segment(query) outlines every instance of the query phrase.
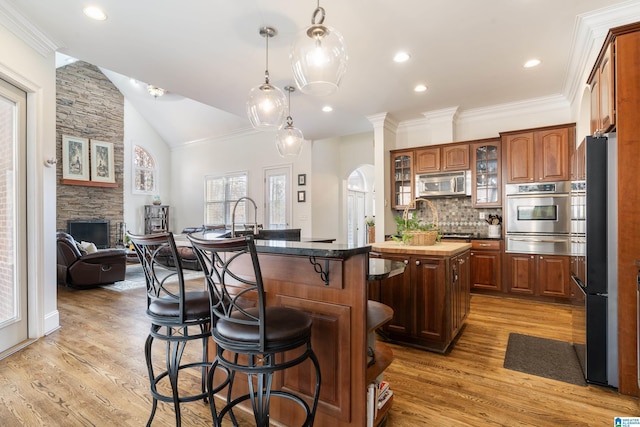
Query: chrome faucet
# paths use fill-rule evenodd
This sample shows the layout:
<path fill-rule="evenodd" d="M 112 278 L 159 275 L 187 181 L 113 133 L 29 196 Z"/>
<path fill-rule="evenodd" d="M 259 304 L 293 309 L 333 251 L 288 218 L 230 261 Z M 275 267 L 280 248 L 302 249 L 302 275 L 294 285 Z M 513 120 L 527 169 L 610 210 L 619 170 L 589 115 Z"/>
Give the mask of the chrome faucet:
<path fill-rule="evenodd" d="M 257 205 L 254 200 L 245 196 L 238 199 L 235 203 L 232 212 L 232 220 L 231 237 L 235 237 L 235 214 L 237 206 L 241 201 L 246 200 L 250 201 L 253 205 L 255 210 L 254 213 L 254 234 L 258 234 L 257 211 Z"/>

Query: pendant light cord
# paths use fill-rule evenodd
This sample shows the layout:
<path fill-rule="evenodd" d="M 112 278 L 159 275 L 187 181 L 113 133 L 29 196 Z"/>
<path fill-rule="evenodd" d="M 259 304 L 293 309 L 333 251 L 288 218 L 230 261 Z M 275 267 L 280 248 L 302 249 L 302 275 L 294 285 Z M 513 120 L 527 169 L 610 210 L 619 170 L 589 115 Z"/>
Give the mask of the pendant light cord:
<path fill-rule="evenodd" d="M 269 84 L 269 80 L 268 61 L 268 52 L 269 48 L 268 41 L 270 37 L 268 32 L 265 37 L 266 41 L 266 51 L 265 70 L 265 83 L 268 84 Z"/>

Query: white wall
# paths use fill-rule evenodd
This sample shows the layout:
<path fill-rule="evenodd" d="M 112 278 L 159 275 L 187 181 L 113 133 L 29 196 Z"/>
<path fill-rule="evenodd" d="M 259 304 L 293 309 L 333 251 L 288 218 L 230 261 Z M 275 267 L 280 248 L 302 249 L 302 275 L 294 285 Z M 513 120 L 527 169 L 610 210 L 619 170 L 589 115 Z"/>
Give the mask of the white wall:
<path fill-rule="evenodd" d="M 133 148 L 136 144 L 148 151 L 153 157 L 158 168 L 158 183 L 157 192 L 163 204 L 171 205 L 171 172 L 171 152 L 168 145 L 130 103 L 125 98 L 124 109 L 124 219 L 127 226 L 127 230 L 136 233 L 144 233 L 144 205 L 152 203 L 154 194 L 136 194 L 132 193 L 133 185 Z M 170 208 L 170 230 L 175 231 L 175 219 Z"/>
<path fill-rule="evenodd" d="M 5 27 L 0 24 L 0 78 L 9 81 L 27 92 L 27 119 L 28 123 L 27 136 L 28 211 L 27 240 L 29 258 L 28 273 L 29 334 L 34 339 L 59 328 L 59 319 L 57 304 L 55 219 L 56 221 L 56 167 L 50 168 L 44 165 L 45 159 L 56 158 L 55 107 L 55 87 L 56 81 L 54 52 L 47 46 L 40 44 L 38 50 L 26 44 Z"/>
<path fill-rule="evenodd" d="M 174 149 L 171 153 L 171 204 L 172 214 L 175 220 L 173 226 L 175 231 L 179 232 L 185 227 L 202 225 L 204 221 L 204 176 L 209 175 L 221 175 L 245 170 L 249 175 L 248 196 L 255 200 L 258 205 L 258 223 L 264 223 L 264 203 L 263 186 L 264 168 L 292 164 L 292 228 L 301 228 L 302 237 L 309 237 L 312 233 L 311 227 L 312 217 L 311 207 L 312 197 L 309 190 L 313 184 L 311 166 L 311 143 L 306 141 L 299 157 L 293 161 L 281 158 L 278 154 L 275 145 L 275 134 L 270 132 L 254 132 L 224 138 L 199 141 Z M 297 190 L 307 190 L 307 203 L 297 203 Z M 307 185 L 301 188 L 297 185 L 297 174 L 307 174 Z"/>

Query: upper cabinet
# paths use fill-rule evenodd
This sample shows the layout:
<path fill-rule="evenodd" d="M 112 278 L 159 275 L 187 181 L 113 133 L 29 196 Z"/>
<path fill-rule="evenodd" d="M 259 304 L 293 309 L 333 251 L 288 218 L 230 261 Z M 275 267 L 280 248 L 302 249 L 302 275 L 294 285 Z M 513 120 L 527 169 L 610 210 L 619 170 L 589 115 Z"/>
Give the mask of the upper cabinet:
<path fill-rule="evenodd" d="M 501 206 L 501 168 L 500 139 L 497 138 L 471 144 L 472 188 L 472 196 L 473 206 L 477 208 Z"/>
<path fill-rule="evenodd" d="M 438 172 L 441 170 L 441 147 L 429 147 L 427 148 L 417 149 L 415 152 L 415 174 Z"/>
<path fill-rule="evenodd" d="M 507 183 L 543 182 L 568 180 L 570 175 L 569 159 L 570 155 L 570 149 L 575 143 L 575 124 L 546 128 L 541 128 L 525 131 L 502 133 L 503 164 Z"/>
<path fill-rule="evenodd" d="M 413 170 L 414 154 L 414 150 L 404 150 L 400 151 L 391 151 L 391 173 L 392 209 L 404 209 L 407 205 L 411 203 L 414 198 L 414 176 L 415 174 Z"/>
<path fill-rule="evenodd" d="M 571 153 L 570 178 L 572 181 L 579 180 L 586 180 L 586 143 L 584 139 Z"/>
<path fill-rule="evenodd" d="M 598 63 L 595 66 L 589 79 L 591 94 L 591 133 L 605 133 L 611 130 L 615 125 L 616 118 L 615 105 L 615 69 L 614 71 L 615 40 L 606 45 Z"/>
<path fill-rule="evenodd" d="M 448 144 L 439 146 L 425 147 L 415 150 L 415 173 L 419 174 L 448 171 L 467 170 L 470 168 L 470 161 L 469 144 Z"/>
<path fill-rule="evenodd" d="M 453 144 L 442 147 L 442 171 L 468 170 L 470 167 L 470 163 L 469 144 Z"/>

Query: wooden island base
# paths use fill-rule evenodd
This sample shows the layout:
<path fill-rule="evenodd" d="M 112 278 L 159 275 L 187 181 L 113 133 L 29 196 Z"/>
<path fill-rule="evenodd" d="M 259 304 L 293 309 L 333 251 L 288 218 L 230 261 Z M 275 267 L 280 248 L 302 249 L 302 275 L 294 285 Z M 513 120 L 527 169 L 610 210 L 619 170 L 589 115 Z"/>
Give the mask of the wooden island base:
<path fill-rule="evenodd" d="M 451 344 L 462 329 L 469 310 L 470 302 L 470 243 L 443 242 L 428 246 L 410 246 L 395 242 L 373 243 L 371 256 L 403 262 L 407 265 L 404 274 L 384 279 L 371 294 L 377 293 L 377 300 L 393 309 L 394 313 L 393 319 L 382 328 L 381 336 L 392 342 L 401 343 L 426 350 L 443 353 L 447 351 Z"/>
<path fill-rule="evenodd" d="M 389 348 L 385 344 L 375 348 L 375 363 L 367 366 L 367 331 L 391 319 L 391 309 L 380 309 L 381 304 L 368 305 L 367 281 L 370 247 L 350 247 L 345 245 L 320 243 L 256 241 L 268 305 L 285 306 L 309 312 L 313 316 L 312 345 L 320 363 L 322 379 L 319 405 L 316 415 L 315 426 L 365 426 L 367 419 L 366 403 L 367 385 L 381 374 L 391 362 L 393 357 Z M 311 402 L 315 380 L 314 370 L 310 361 L 275 375 L 274 388 L 284 387 Z M 272 398 L 270 407 L 272 420 L 277 424 L 288 426 L 300 426 L 303 421 L 301 410 L 293 403 L 285 399 Z M 238 376 L 234 384 L 234 398 L 247 392 L 246 376 Z M 209 349 L 209 358 L 215 357 L 215 342 Z M 368 321 L 377 323 L 368 328 Z M 217 395 L 223 398 L 226 390 Z"/>

